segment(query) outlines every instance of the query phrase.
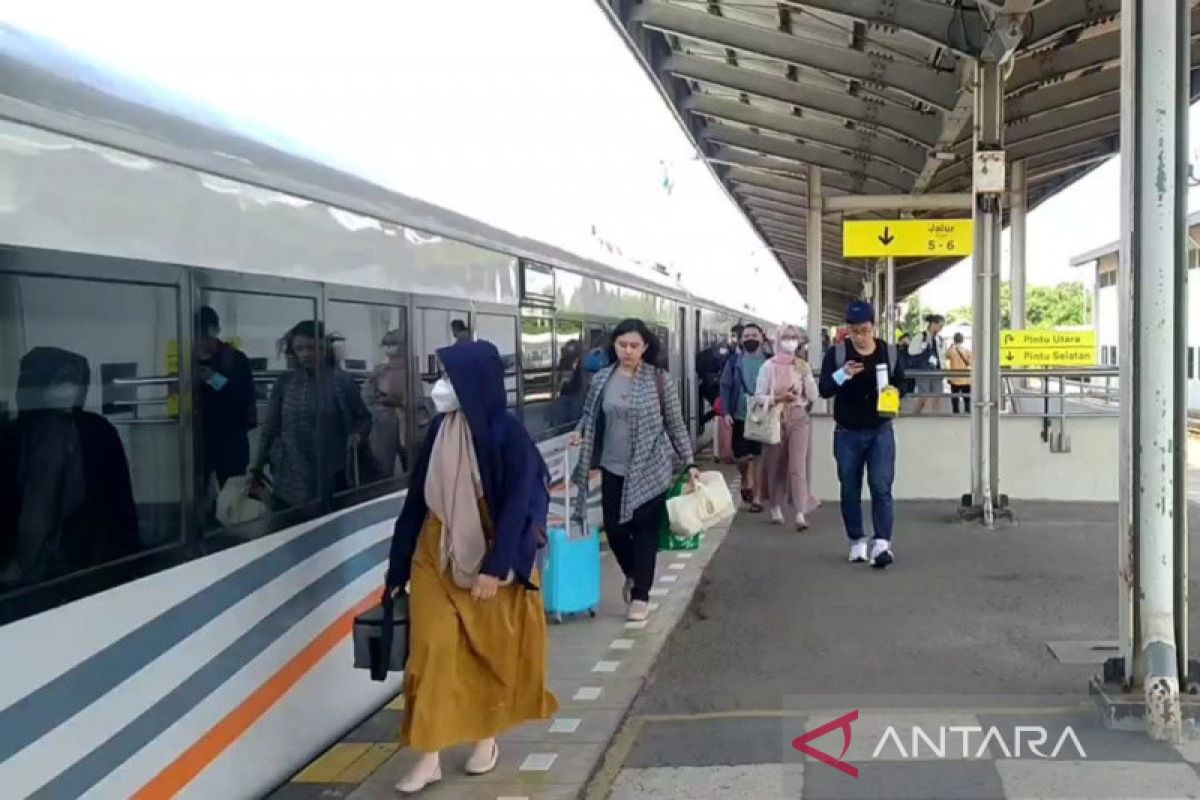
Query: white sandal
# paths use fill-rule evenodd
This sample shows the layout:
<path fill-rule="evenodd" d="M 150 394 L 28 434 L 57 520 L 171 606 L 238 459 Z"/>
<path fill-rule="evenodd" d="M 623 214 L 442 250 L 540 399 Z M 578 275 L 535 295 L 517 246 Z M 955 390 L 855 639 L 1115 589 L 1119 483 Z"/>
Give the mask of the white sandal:
<path fill-rule="evenodd" d="M 465 770 L 467 774 L 476 776 L 486 774 L 494 770 L 498 764 L 499 752 L 498 744 L 493 738 L 488 760 L 479 758 L 478 747 L 472 754 L 465 766 Z"/>

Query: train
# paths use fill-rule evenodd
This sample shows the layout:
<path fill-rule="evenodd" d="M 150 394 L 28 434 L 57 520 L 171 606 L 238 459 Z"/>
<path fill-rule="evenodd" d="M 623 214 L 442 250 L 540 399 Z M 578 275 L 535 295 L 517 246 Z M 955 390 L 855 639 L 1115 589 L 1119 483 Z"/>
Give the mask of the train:
<path fill-rule="evenodd" d="M 578 360 L 624 317 L 641 317 L 658 333 L 694 434 L 704 437 L 694 355 L 752 316 L 693 295 L 680 286 L 512 234 L 339 170 L 318 158 L 266 143 L 205 110 L 122 77 L 16 29 L 0 30 L 0 373 L 0 464 L 22 511 L 0 519 L 0 784 L 6 797 L 257 797 L 269 792 L 399 692 L 399 676 L 378 683 L 352 668 L 349 634 L 351 619 L 378 599 L 393 523 L 404 497 L 406 458 L 430 419 L 429 393 L 440 372 L 435 352 L 463 335 L 494 342 L 506 362 L 510 406 L 525 422 L 559 481 L 566 436 L 581 412 Z M 373 419 L 386 420 L 396 458 L 366 478 L 336 482 L 321 470 L 312 493 L 232 523 L 213 516 L 223 479 L 212 463 L 224 441 L 244 442 L 255 464 L 275 386 L 296 363 L 281 340 L 298 330 L 316 331 L 323 364 L 355 382 Z M 206 342 L 242 356 L 253 387 L 240 434 L 223 440 L 201 394 L 213 379 L 195 367 Z M 22 405 L 53 384 L 53 375 L 74 375 L 79 392 L 72 408 L 90 432 L 77 438 L 22 423 Z M 80 448 L 104 453 L 78 470 L 54 467 Z M 367 387 L 383 375 L 393 402 L 371 407 Z M 308 435 L 325 442 L 328 413 Z M 123 517 L 118 496 L 131 496 Z"/>

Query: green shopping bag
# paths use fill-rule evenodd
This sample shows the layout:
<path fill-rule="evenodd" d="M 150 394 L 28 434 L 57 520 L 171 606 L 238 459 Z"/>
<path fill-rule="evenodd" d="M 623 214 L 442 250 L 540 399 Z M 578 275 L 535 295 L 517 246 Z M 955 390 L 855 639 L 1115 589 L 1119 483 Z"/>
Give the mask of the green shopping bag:
<path fill-rule="evenodd" d="M 663 517 L 660 524 L 658 547 L 659 551 L 672 551 L 695 550 L 700 547 L 703 534 L 692 537 L 678 536 L 671 532 L 668 514 L 664 511 Z M 668 491 L 666 496 L 668 500 L 683 494 L 689 480 L 689 472 L 683 471 Z"/>

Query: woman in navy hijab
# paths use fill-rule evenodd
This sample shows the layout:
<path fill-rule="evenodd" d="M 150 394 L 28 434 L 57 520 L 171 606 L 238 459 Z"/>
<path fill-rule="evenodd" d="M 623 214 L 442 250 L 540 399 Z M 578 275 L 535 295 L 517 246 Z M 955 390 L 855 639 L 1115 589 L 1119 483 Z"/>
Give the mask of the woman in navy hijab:
<path fill-rule="evenodd" d="M 476 746 L 465 767 L 468 774 L 483 774 L 495 768 L 498 759 L 497 734 L 531 720 L 548 719 L 557 711 L 557 701 L 546 688 L 546 626 L 541 594 L 537 591 L 536 554 L 544 540 L 549 498 L 549 473 L 543 458 L 521 422 L 507 410 L 503 362 L 494 344 L 482 342 L 463 342 L 438 352 L 446 373 L 431 392 L 437 411 L 415 465 L 404 508 L 396 523 L 386 584 L 389 594 L 409 584 L 410 650 L 404 678 L 405 708 L 400 742 L 420 752 L 422 756 L 396 789 L 412 794 L 441 779 L 440 749 L 471 741 Z"/>

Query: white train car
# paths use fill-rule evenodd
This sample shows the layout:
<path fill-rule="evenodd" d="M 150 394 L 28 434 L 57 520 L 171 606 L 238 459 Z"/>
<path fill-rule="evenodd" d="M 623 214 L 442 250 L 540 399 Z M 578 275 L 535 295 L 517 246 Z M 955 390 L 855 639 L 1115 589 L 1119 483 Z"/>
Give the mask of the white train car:
<path fill-rule="evenodd" d="M 257 399 L 257 421 L 247 422 L 244 443 L 255 452 L 273 381 L 291 367 L 276 344 L 298 321 L 322 325 L 321 350 L 340 338 L 334 363 L 362 384 L 378 374 L 402 375 L 397 406 L 371 410 L 396 423 L 400 450 L 413 446 L 428 419 L 427 394 L 438 371 L 435 349 L 451 343 L 458 322 L 499 347 L 509 366 L 510 403 L 551 456 L 579 412 L 578 355 L 624 317 L 639 316 L 658 329 L 693 422 L 700 411 L 692 365 L 697 348 L 725 335 L 740 315 L 676 289 L 493 228 L 249 139 L 11 29 L 0 29 L 0 315 L 0 493 L 0 615 L 0 794 L 7 798 L 260 797 L 399 691 L 399 682 L 375 683 L 350 667 L 348 635 L 351 618 L 378 596 L 393 522 L 405 489 L 402 458 L 366 481 L 335 483 L 322 477 L 312 497 L 242 526 L 224 527 L 214 518 L 213 419 L 204 420 L 196 364 L 199 309 L 216 311 L 222 340 L 248 357 Z M 108 445 L 37 438 L 18 392 L 26 356 L 40 347 L 86 361 L 90 374 L 77 412 Z M 75 473 L 51 461 L 80 449 L 105 453 Z M 121 494 L 133 495 L 128 525 L 116 530 L 109 512 Z M 403 343 L 400 359 L 383 353 L 384 334 Z M 308 434 L 324 442 L 324 421 Z"/>

